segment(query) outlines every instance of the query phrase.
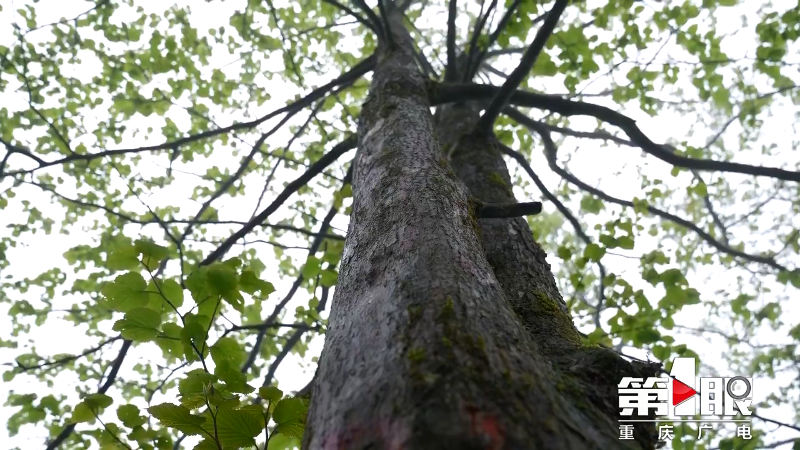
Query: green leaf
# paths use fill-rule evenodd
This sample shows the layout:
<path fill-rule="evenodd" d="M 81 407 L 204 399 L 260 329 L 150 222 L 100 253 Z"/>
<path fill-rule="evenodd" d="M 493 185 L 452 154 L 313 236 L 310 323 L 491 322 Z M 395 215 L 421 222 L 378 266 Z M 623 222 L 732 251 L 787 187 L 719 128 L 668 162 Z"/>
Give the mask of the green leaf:
<path fill-rule="evenodd" d="M 273 386 L 260 387 L 258 391 L 259 392 L 259 396 L 265 400 L 275 402 L 279 401 L 283 396 L 283 391 Z"/>
<path fill-rule="evenodd" d="M 227 293 L 222 295 L 222 297 L 225 301 L 236 309 L 239 313 L 244 313 L 244 299 L 241 295 L 238 290 L 232 290 Z"/>
<path fill-rule="evenodd" d="M 314 280 L 320 272 L 320 268 L 321 260 L 313 256 L 309 256 L 301 272 L 304 278 L 308 280 Z"/>
<path fill-rule="evenodd" d="M 283 399 L 277 404 L 273 414 L 273 419 L 277 423 L 281 423 L 290 420 L 305 417 L 307 413 L 307 406 L 302 398 L 288 397 Z"/>
<path fill-rule="evenodd" d="M 247 411 L 237 410 L 220 410 L 217 419 L 217 431 L 220 443 L 226 448 L 231 448 L 248 447 L 256 444 L 254 438 L 264 430 L 264 419 L 263 415 Z"/>
<path fill-rule="evenodd" d="M 237 289 L 238 283 L 237 276 L 235 270 L 226 265 L 220 264 L 215 264 L 208 268 L 206 275 L 208 284 L 213 292 L 218 295 L 223 295 L 231 293 Z"/>
<path fill-rule="evenodd" d="M 71 417 L 69 421 L 71 423 L 94 422 L 95 418 L 95 414 L 90 406 L 85 402 L 80 402 L 74 409 Z"/>
<path fill-rule="evenodd" d="M 197 408 L 205 403 L 205 387 L 218 380 L 217 376 L 207 373 L 202 369 L 196 369 L 187 373 L 185 378 L 179 381 L 179 390 L 181 397 L 181 403 L 184 407 L 191 408 Z"/>
<path fill-rule="evenodd" d="M 165 355 L 174 358 L 182 358 L 184 354 L 183 345 L 180 339 L 181 338 L 182 328 L 174 322 L 166 322 L 161 327 L 161 335 L 156 340 L 156 344 L 161 348 Z"/>
<path fill-rule="evenodd" d="M 194 447 L 193 446 L 193 450 L 218 450 L 218 447 L 216 443 L 212 440 L 208 438 L 204 439 Z"/>
<path fill-rule="evenodd" d="M 118 271 L 119 270 L 134 270 L 140 267 L 140 262 L 138 258 L 138 253 L 133 246 L 128 246 L 115 249 L 107 258 L 106 267 L 112 270 Z"/>
<path fill-rule="evenodd" d="M 136 308 L 127 312 L 122 320 L 119 320 L 114 324 L 113 329 L 121 332 L 123 338 L 135 341 L 147 341 L 154 340 L 159 333 L 159 327 L 161 323 L 161 314 L 148 308 Z"/>
<path fill-rule="evenodd" d="M 189 435 L 198 435 L 203 433 L 203 429 L 201 426 L 205 424 L 207 418 L 200 416 L 191 414 L 190 410 L 182 406 L 168 403 L 165 403 L 148 408 L 148 412 L 154 417 L 163 425 L 172 428 Z"/>
<path fill-rule="evenodd" d="M 336 285 L 338 278 L 338 273 L 334 270 L 329 269 L 325 269 L 320 272 L 320 282 L 322 286 L 329 287 Z"/>
<path fill-rule="evenodd" d="M 176 281 L 171 279 L 167 279 L 162 282 L 160 286 L 161 292 L 164 298 L 170 302 L 173 306 L 177 308 L 183 305 L 184 298 L 183 295 L 183 288 Z"/>
<path fill-rule="evenodd" d="M 122 312 L 126 312 L 136 308 L 143 307 L 147 304 L 150 298 L 150 294 L 146 290 L 147 284 L 142 276 L 136 272 L 129 272 L 115 278 L 114 282 L 107 284 L 102 290 L 103 295 L 107 297 L 111 308 L 116 311 Z"/>
<path fill-rule="evenodd" d="M 581 210 L 585 211 L 590 213 L 597 214 L 604 208 L 604 203 L 598 198 L 590 195 L 586 195 L 582 197 L 580 204 Z"/>
<path fill-rule="evenodd" d="M 584 251 L 584 257 L 590 260 L 599 261 L 605 254 L 606 250 L 598 245 L 594 243 L 589 243 L 586 247 Z"/>
<path fill-rule="evenodd" d="M 281 434 L 274 433 L 270 438 L 268 443 L 267 450 L 288 450 L 296 448 L 301 446 L 300 439 Z"/>
<path fill-rule="evenodd" d="M 149 271 L 153 271 L 157 269 L 161 262 L 169 256 L 169 250 L 165 247 L 160 246 L 148 240 L 137 240 L 134 244 L 136 249 L 141 255 L 141 261 Z"/>
<path fill-rule="evenodd" d="M 657 342 L 660 339 L 661 335 L 654 327 L 650 329 L 643 329 L 636 332 L 635 342 L 638 344 L 645 344 Z"/>
<path fill-rule="evenodd" d="M 216 367 L 214 372 L 226 383 L 226 387 L 229 391 L 244 394 L 248 394 L 254 391 L 255 389 L 247 383 L 247 376 L 239 370 L 239 366 L 233 366 L 228 360 Z"/>
<path fill-rule="evenodd" d="M 97 394 L 92 394 L 84 398 L 83 402 L 85 403 L 93 409 L 97 411 L 109 406 L 113 403 L 113 399 L 109 396 L 104 394 L 96 393 Z"/>
<path fill-rule="evenodd" d="M 242 271 L 239 281 L 239 288 L 243 291 L 251 295 L 260 291 L 261 296 L 265 298 L 266 296 L 275 291 L 274 286 L 270 283 L 259 279 L 253 270 L 246 270 Z"/>
<path fill-rule="evenodd" d="M 616 239 L 619 246 L 620 247 L 624 249 L 632 250 L 634 247 L 634 240 L 632 237 L 628 236 L 621 236 Z"/>
<path fill-rule="evenodd" d="M 210 354 L 216 365 L 220 365 L 225 361 L 234 366 L 240 366 L 248 356 L 242 345 L 236 339 L 229 337 L 224 337 L 217 340 L 210 350 Z"/>
<path fill-rule="evenodd" d="M 138 407 L 134 405 L 129 404 L 119 406 L 117 410 L 117 417 L 126 427 L 133 428 L 140 426 L 146 423 L 146 417 L 142 416 Z"/>
<path fill-rule="evenodd" d="M 204 266 L 191 273 L 186 279 L 185 284 L 192 295 L 194 301 L 199 304 L 202 302 L 207 302 L 210 297 L 214 295 L 209 285 L 208 286 L 207 275 L 208 267 Z"/>

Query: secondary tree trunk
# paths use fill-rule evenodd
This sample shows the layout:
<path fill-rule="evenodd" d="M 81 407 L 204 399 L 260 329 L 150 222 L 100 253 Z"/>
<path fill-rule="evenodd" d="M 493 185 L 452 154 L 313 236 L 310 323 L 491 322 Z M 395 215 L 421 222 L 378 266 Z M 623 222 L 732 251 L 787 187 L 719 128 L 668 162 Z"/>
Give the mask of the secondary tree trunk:
<path fill-rule="evenodd" d="M 478 219 L 479 232 L 487 260 L 518 320 L 531 337 L 536 348 L 553 366 L 566 395 L 572 402 L 593 410 L 592 415 L 605 417 L 591 424 L 602 434 L 609 435 L 617 433 L 618 405 L 617 383 L 624 376 L 656 376 L 652 367 L 629 363 L 611 350 L 583 343 L 556 285 L 544 251 L 535 241 L 526 220 L 520 217 L 507 219 Z M 475 199 L 488 203 L 516 203 L 509 172 L 494 136 L 484 136 L 473 132 L 473 127 L 480 115 L 478 104 L 457 103 L 438 107 L 436 118 L 438 136 L 448 153 L 450 165 Z M 652 448 L 655 443 L 655 430 L 653 424 L 637 423 L 634 435 L 643 448 Z"/>
<path fill-rule="evenodd" d="M 634 442 L 617 440 L 608 417 L 589 404 L 580 404 L 565 388 L 560 372 L 555 372 L 533 338 L 538 331 L 526 330 L 488 262 L 467 189 L 450 168 L 437 139 L 423 80 L 404 35 L 399 14 L 389 11 L 397 45 L 382 45 L 369 96 L 359 122 L 359 143 L 353 179 L 353 208 L 337 288 L 334 296 L 324 350 L 320 358 L 303 445 L 303 449 L 590 449 L 639 448 Z M 558 292 L 544 292 L 555 300 Z"/>

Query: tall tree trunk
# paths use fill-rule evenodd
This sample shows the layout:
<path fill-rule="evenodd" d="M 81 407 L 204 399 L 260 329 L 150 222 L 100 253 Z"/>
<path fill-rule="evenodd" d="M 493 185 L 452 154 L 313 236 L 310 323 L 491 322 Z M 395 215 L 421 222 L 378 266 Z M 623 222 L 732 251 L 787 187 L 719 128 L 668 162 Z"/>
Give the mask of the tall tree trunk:
<path fill-rule="evenodd" d="M 337 288 L 334 296 L 325 346 L 319 361 L 303 449 L 590 449 L 635 448 L 630 441 L 618 441 L 607 418 L 589 405 L 581 405 L 565 392 L 559 378 L 517 318 L 484 253 L 469 194 L 448 165 L 437 139 L 423 79 L 417 68 L 397 11 L 388 12 L 396 45 L 382 44 L 368 99 L 363 107 L 359 125 L 359 143 L 353 179 L 353 207 Z"/>

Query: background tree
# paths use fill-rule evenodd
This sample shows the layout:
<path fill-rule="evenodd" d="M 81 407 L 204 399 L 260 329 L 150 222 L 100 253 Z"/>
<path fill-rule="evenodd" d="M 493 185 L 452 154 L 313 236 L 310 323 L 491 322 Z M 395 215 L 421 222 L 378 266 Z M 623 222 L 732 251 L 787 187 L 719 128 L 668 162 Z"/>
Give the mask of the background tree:
<path fill-rule="evenodd" d="M 0 337 L 9 393 L 3 412 L 19 447 L 181 448 L 240 448 L 269 440 L 270 448 L 308 447 L 533 448 L 652 448 L 654 430 L 641 425 L 633 442 L 617 440 L 616 384 L 622 375 L 656 373 L 658 361 L 699 354 L 705 372 L 754 374 L 761 382 L 752 441 L 735 438 L 723 426 L 694 441 L 698 430 L 688 423 L 676 428 L 672 448 L 750 448 L 791 446 L 798 434 L 798 307 L 789 301 L 799 287 L 797 130 L 799 5 L 789 2 L 673 1 L 549 2 L 527 1 L 263 1 L 157 2 L 102 0 L 94 2 L 3 2 L 0 50 L 0 207 L 6 228 L 0 240 L 1 302 L 7 313 Z M 322 332 L 328 337 L 315 380 L 291 397 L 276 388 L 276 372 L 287 357 L 318 352 Z M 295 390 L 311 380 L 311 372 L 301 379 L 279 378 Z"/>

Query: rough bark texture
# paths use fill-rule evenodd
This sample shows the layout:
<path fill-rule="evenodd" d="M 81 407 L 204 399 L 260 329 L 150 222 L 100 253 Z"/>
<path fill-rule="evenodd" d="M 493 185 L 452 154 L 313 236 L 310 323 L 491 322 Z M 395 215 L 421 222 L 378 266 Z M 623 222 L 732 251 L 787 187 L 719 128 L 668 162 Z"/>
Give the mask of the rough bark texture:
<path fill-rule="evenodd" d="M 479 219 L 479 228 L 487 259 L 504 291 L 508 300 L 524 326 L 534 337 L 536 342 L 547 349 L 559 350 L 580 345 L 580 338 L 573 324 L 553 278 L 545 253 L 535 241 L 525 218 L 519 217 L 510 219 Z M 491 140 L 470 132 L 479 115 L 473 108 L 465 105 L 452 105 L 448 114 L 441 114 L 439 125 L 439 136 L 448 135 L 451 144 L 449 150 L 450 164 L 457 175 L 464 183 L 474 198 L 487 203 L 516 203 L 508 170 L 502 156 Z M 458 129 L 469 128 L 462 134 L 455 134 L 462 130 L 446 130 L 448 124 L 457 124 Z"/>
<path fill-rule="evenodd" d="M 552 363 L 562 379 L 562 385 L 570 385 L 568 395 L 573 402 L 587 399 L 598 412 L 611 420 L 594 423 L 595 427 L 615 428 L 618 416 L 617 385 L 622 376 L 649 376 L 655 374 L 653 368 L 630 364 L 608 349 L 585 345 L 582 341 L 556 285 L 544 251 L 534 240 L 532 232 L 524 218 L 507 219 L 478 219 L 479 230 L 486 257 L 511 307 L 541 353 Z M 474 133 L 473 127 L 479 116 L 479 107 L 474 104 L 451 104 L 437 109 L 437 135 L 447 148 L 451 167 L 476 199 L 488 203 L 516 203 L 509 172 L 501 153 L 495 145 L 495 138 Z M 654 446 L 654 428 L 649 424 L 638 424 L 635 435 L 644 449 Z"/>
<path fill-rule="evenodd" d="M 303 449 L 592 449 L 637 448 L 629 441 L 618 441 L 616 433 L 610 433 L 609 419 L 590 406 L 573 401 L 568 388 L 539 351 L 513 311 L 484 253 L 468 192 L 447 164 L 436 137 L 425 86 L 408 45 L 382 46 L 367 102 L 363 106 L 359 127 L 359 144 L 353 180 L 353 209 L 325 344 L 316 376 Z M 404 42 L 399 15 L 390 12 L 390 21 L 396 29 L 395 42 Z"/>

